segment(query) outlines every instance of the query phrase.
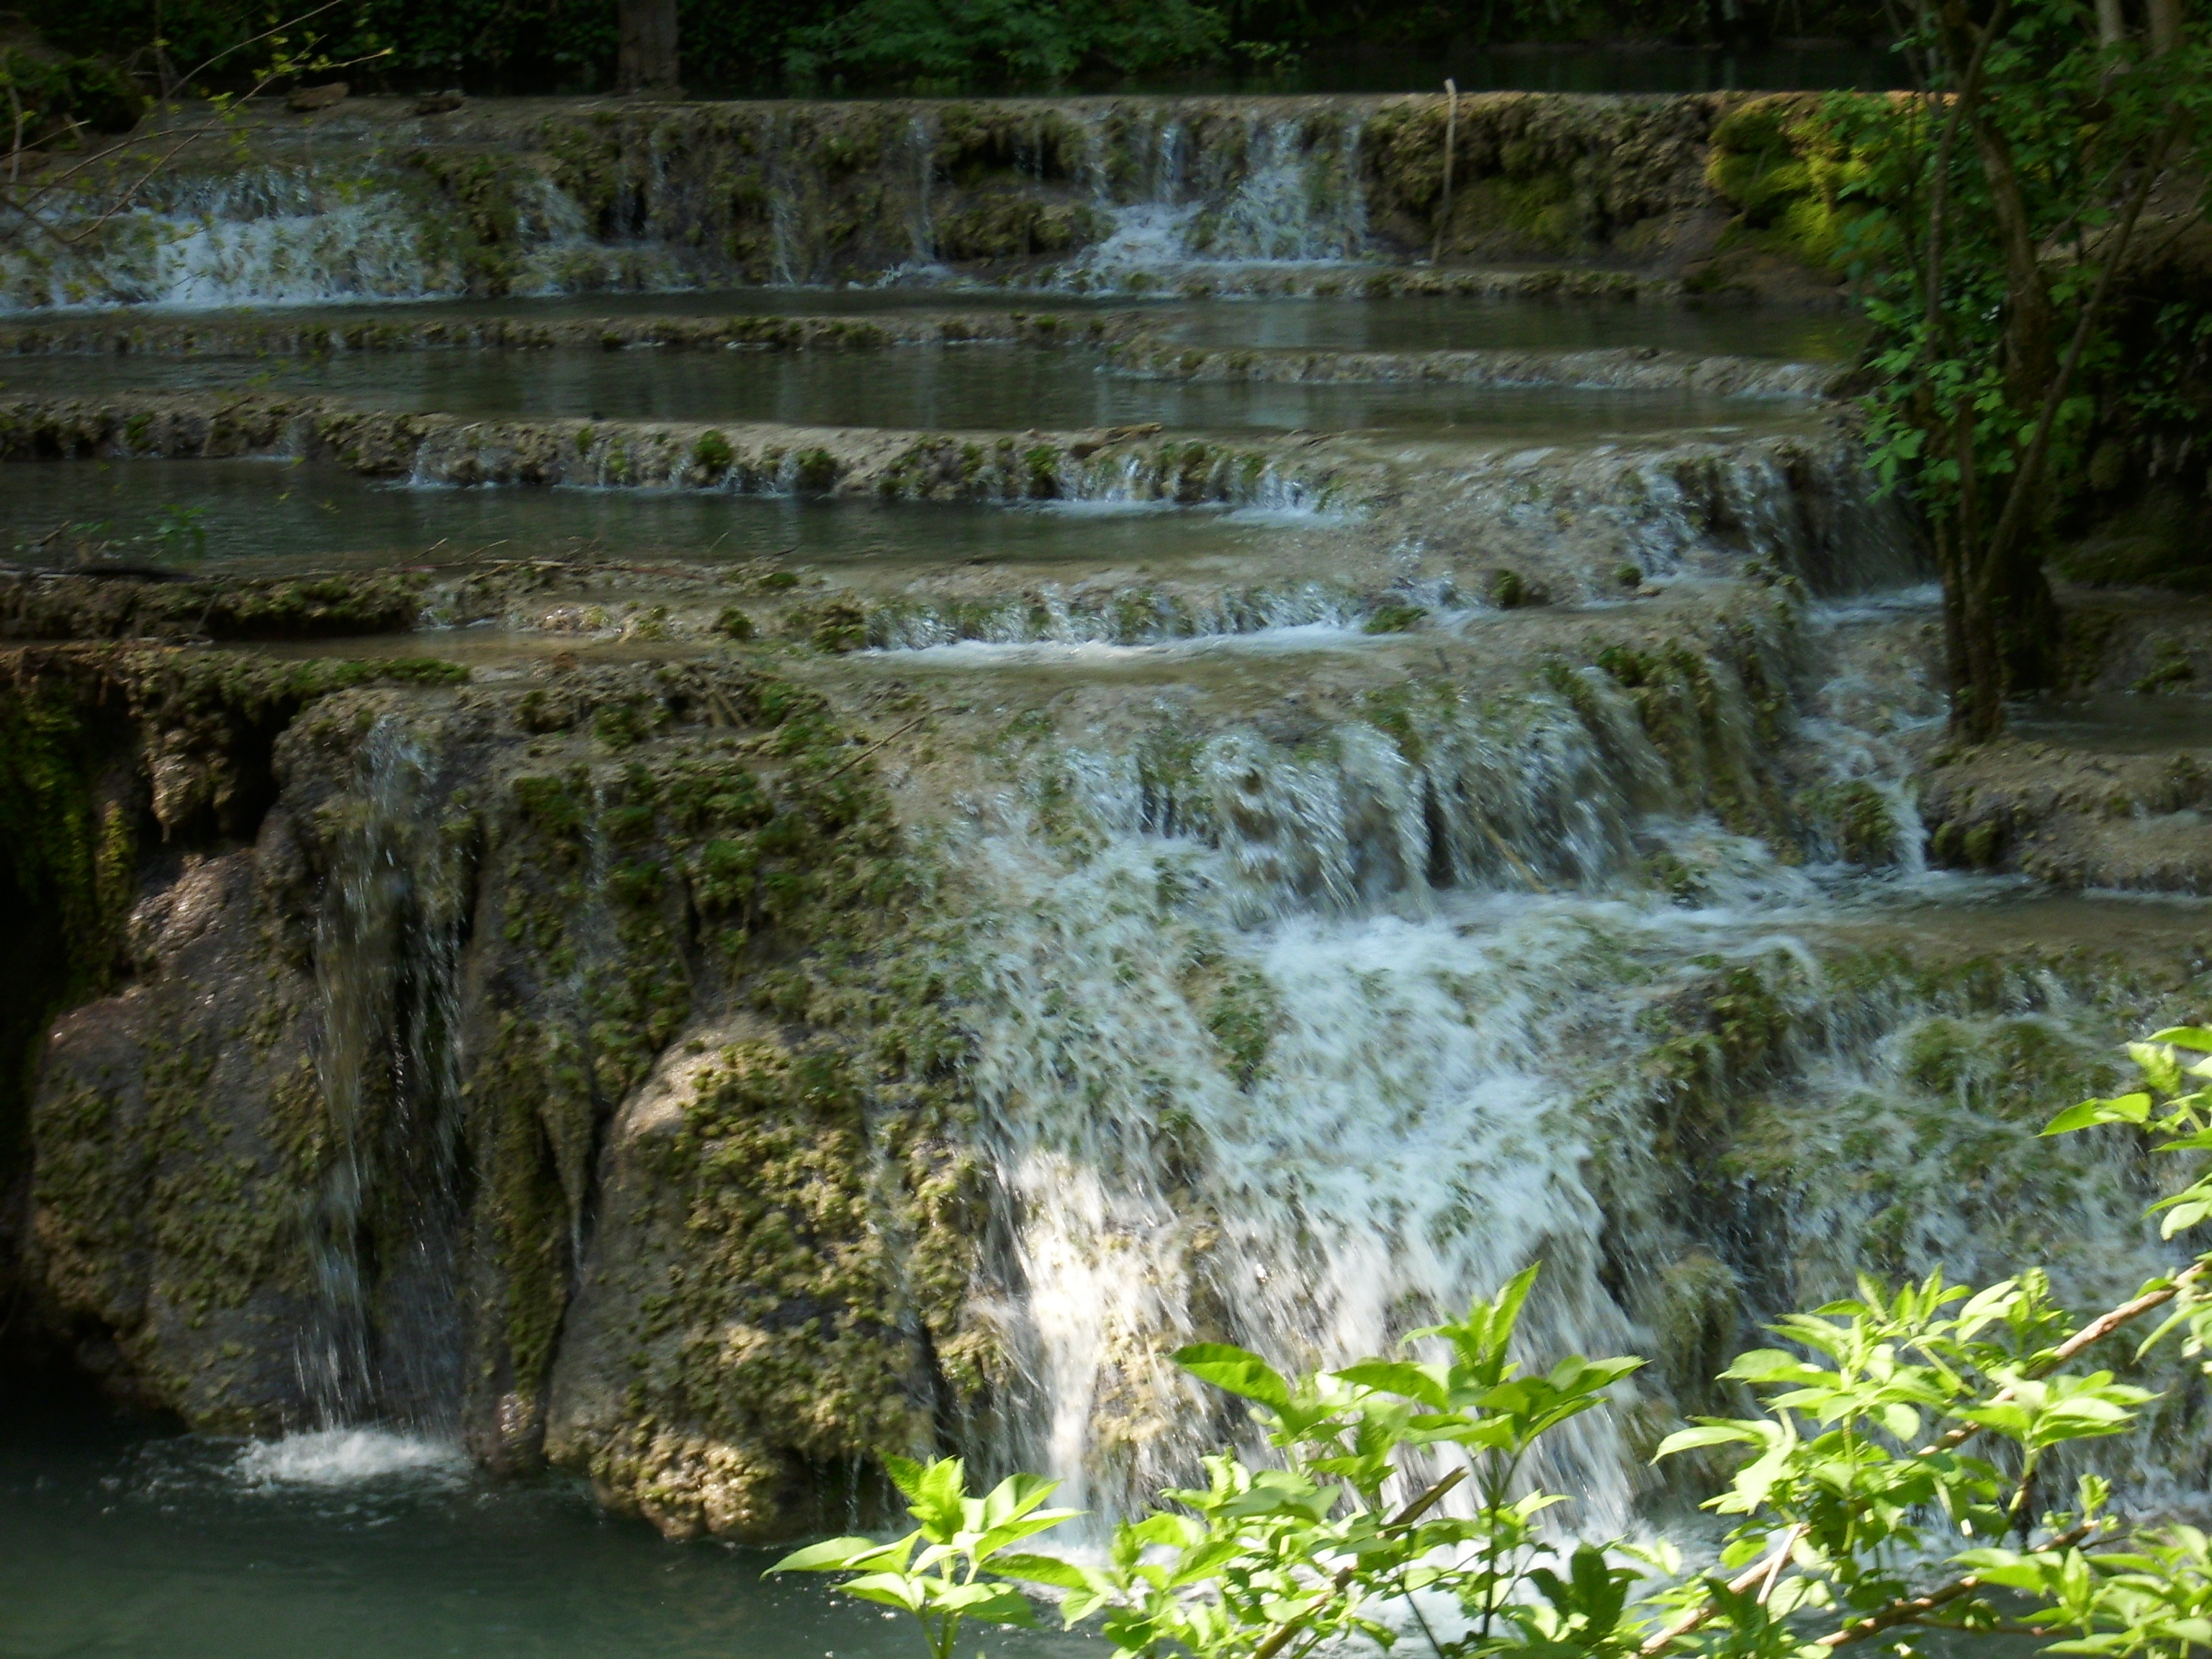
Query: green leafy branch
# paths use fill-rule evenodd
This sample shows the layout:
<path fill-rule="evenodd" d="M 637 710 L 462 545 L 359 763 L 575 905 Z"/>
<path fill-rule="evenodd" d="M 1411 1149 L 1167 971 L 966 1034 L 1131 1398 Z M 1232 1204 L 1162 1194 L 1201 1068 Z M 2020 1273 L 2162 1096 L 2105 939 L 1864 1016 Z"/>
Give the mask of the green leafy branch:
<path fill-rule="evenodd" d="M 1757 1416 L 1702 1419 L 1662 1443 L 1659 1460 L 1695 1450 L 1734 1454 L 1736 1464 L 1705 1506 L 1733 1523 L 1714 1571 L 1687 1575 L 1670 1549 L 1565 1539 L 1542 1517 L 1569 1500 L 1528 1479 L 1543 1438 L 1605 1404 L 1642 1361 L 1570 1357 L 1528 1370 L 1512 1353 L 1535 1267 L 1450 1321 L 1413 1334 L 1401 1353 L 1292 1376 L 1241 1346 L 1196 1344 L 1173 1356 L 1191 1376 L 1246 1403 L 1257 1443 L 1204 1458 L 1204 1485 L 1164 1492 L 1161 1507 L 1116 1527 L 1102 1560 L 1064 1559 L 1015 1547 L 1070 1515 L 1042 1508 L 1052 1483 L 1021 1475 L 970 1498 L 958 1461 L 889 1463 L 917 1528 L 893 1543 L 843 1538 L 796 1553 L 778 1568 L 845 1571 L 848 1592 L 915 1615 L 933 1659 L 951 1659 L 963 1623 L 1028 1624 L 1030 1591 L 1057 1591 L 1068 1626 L 1094 1620 L 1119 1659 L 1306 1659 L 1350 1638 L 1389 1650 L 1418 1634 L 1435 1659 L 1805 1659 L 1919 1628 L 2057 1637 L 2052 1651 L 2179 1659 L 2212 1644 L 2212 1572 L 2204 1534 L 2185 1527 L 2129 1528 L 2100 1476 L 2076 1475 L 2060 1505 L 2041 1501 L 2058 1453 L 2140 1431 L 2154 1394 L 2082 1358 L 2154 1310 L 2169 1316 L 2136 1354 L 2185 1326 L 2197 1352 L 2211 1323 L 2199 1288 L 2212 1258 L 2197 1258 L 2085 1322 L 2067 1313 L 2036 1270 L 1976 1291 L 1936 1273 L 1896 1288 L 1863 1279 L 1855 1295 L 1776 1322 L 1777 1345 L 1741 1354 L 1723 1375 L 1759 1401 Z M 2195 1159 L 2180 1189 L 2154 1206 L 2171 1238 L 2212 1218 L 2212 1189 L 2201 1155 L 2212 1143 L 2212 1030 L 2173 1028 L 2130 1048 L 2147 1087 L 2060 1114 L 2048 1133 L 2129 1125 L 2155 1134 L 2159 1152 Z M 1924 1563 L 1954 1534 L 1967 1540 L 1930 1583 Z M 1440 1601 L 1458 1614 L 1447 1628 L 1431 1617 Z"/>
<path fill-rule="evenodd" d="M 909 1613 L 918 1620 L 932 1659 L 952 1659 L 961 1627 L 969 1621 L 1026 1627 L 1036 1622 L 1029 1599 L 1003 1578 L 1024 1577 L 1024 1569 L 1056 1573 L 1061 1563 L 1015 1553 L 1012 1547 L 1076 1516 L 1076 1510 L 1041 1508 L 1060 1484 L 1025 1474 L 1009 1476 L 981 1498 L 966 1494 L 964 1463 L 957 1458 L 920 1462 L 895 1456 L 884 1460 L 894 1483 L 908 1501 L 915 1529 L 890 1544 L 856 1535 L 830 1539 L 788 1554 L 768 1571 L 854 1571 L 838 1588 L 850 1595 Z M 987 1567 L 1000 1578 L 983 1577 Z"/>

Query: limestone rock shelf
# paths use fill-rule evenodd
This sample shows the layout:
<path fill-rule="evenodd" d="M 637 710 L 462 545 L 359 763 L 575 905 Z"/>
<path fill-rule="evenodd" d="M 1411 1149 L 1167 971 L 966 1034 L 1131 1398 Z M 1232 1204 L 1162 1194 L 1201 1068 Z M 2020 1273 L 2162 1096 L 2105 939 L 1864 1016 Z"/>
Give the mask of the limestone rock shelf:
<path fill-rule="evenodd" d="M 2081 1303 L 2130 1290 L 2162 1266 L 2139 1158 L 2092 1137 L 2039 1142 L 2050 1105 L 2111 1088 L 2119 1037 L 2203 1010 L 2205 748 L 2190 720 L 2136 747 L 2057 731 L 1966 753 L 1943 745 L 1939 611 L 1902 514 L 1864 476 L 1832 315 L 1712 305 L 1732 283 L 1820 299 L 1820 282 L 1717 262 L 1710 142 L 1737 94 L 1694 98 L 1471 100 L 1453 208 L 1442 211 L 1440 109 L 1423 99 L 480 107 L 420 118 L 370 102 L 301 118 L 250 112 L 252 159 L 189 157 L 109 243 L 7 279 L 19 302 L 442 298 L 433 307 L 40 321 L 0 361 L 0 902 L 16 1209 L 0 1221 L 17 1326 L 120 1393 L 216 1430 L 398 1420 L 508 1470 L 555 1462 L 669 1534 L 755 1540 L 872 1519 L 872 1459 L 933 1445 L 1066 1477 L 1075 1503 L 1110 1515 L 1187 1476 L 1213 1431 L 1160 1356 L 1184 1340 L 1234 1340 L 1296 1363 L 1371 1350 L 1541 1256 L 1528 1331 L 1547 1349 L 1655 1353 L 1635 1398 L 1583 1422 L 1559 1472 L 1595 1531 L 1666 1515 L 1647 1454 L 1689 1414 L 1722 1410 L 1712 1356 L 1863 1269 L 1984 1277 L 2032 1254 Z M 2171 713 L 2212 668 L 2182 606 L 2068 592 L 2069 689 Z M 1395 398 L 1514 411 L 1482 431 L 1392 418 Z M 775 383 L 873 407 L 690 403 Z M 2154 1437 L 2166 1479 L 2203 1485 L 2202 1437 Z M 968 375 L 969 419 L 914 413 L 939 372 Z M 614 307 L 518 293 L 695 285 Z M 1242 411 L 1230 432 L 1164 431 L 1168 407 Z M 1153 303 L 1133 297 L 1234 292 L 1387 298 Z M 784 289 L 750 310 L 708 296 L 737 282 Z M 1066 404 L 1074 379 L 1153 405 Z"/>

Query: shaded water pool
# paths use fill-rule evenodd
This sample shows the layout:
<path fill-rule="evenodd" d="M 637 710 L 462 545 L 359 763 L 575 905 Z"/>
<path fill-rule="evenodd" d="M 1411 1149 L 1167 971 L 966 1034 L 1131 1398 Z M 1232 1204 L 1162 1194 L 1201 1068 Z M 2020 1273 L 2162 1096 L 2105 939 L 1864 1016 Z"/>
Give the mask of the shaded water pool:
<path fill-rule="evenodd" d="M 63 542 L 105 541 L 113 552 L 160 559 L 186 570 L 203 560 L 219 568 L 339 565 L 547 554 L 741 559 L 782 556 L 805 562 L 1139 562 L 1251 550 L 1273 533 L 1268 518 L 1206 509 L 1110 510 L 748 497 L 699 492 L 508 488 L 417 488 L 370 481 L 338 469 L 262 459 L 17 463 L 0 471 L 0 551 L 30 549 L 64 525 Z"/>
<path fill-rule="evenodd" d="M 920 1650 L 903 1623 L 835 1595 L 817 1578 L 762 1579 L 775 1552 L 662 1541 L 643 1523 L 599 1513 L 581 1482 L 558 1479 L 498 1482 L 472 1473 L 451 1449 L 381 1431 L 347 1431 L 266 1444 L 148 1434 L 144 1427 L 86 1411 L 11 1415 L 0 1455 L 0 1656 L 126 1656 L 134 1659 L 404 1659 L 452 1655 L 492 1659 L 908 1659 Z M 989 1642 L 993 1659 L 1046 1659 L 1091 1650 L 1079 1639 L 1038 1634 Z"/>
<path fill-rule="evenodd" d="M 2112 755 L 2156 754 L 2175 750 L 2212 748 L 2212 697 L 2198 694 L 2130 695 L 2123 693 L 2072 699 L 2035 699 L 2015 708 L 2011 726 L 2015 737 L 2064 749 Z"/>

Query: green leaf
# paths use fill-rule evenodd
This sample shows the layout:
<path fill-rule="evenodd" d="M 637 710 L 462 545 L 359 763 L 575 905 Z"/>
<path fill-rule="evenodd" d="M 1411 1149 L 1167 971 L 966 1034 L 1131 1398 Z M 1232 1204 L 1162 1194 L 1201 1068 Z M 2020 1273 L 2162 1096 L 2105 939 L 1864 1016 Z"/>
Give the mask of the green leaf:
<path fill-rule="evenodd" d="M 872 1539 L 854 1536 L 829 1539 L 792 1553 L 765 1570 L 769 1573 L 793 1571 L 834 1571 L 844 1569 L 857 1558 L 877 1553 L 889 1547 Z"/>
<path fill-rule="evenodd" d="M 911 1501 L 919 1495 L 926 1472 L 924 1466 L 916 1461 L 895 1455 L 885 1455 L 883 1462 L 895 1486 L 902 1494 Z"/>
<path fill-rule="evenodd" d="M 2212 1200 L 2193 1197 L 2185 1201 L 2175 1203 L 2167 1212 L 2161 1224 L 2161 1237 L 2170 1238 L 2179 1232 L 2200 1224 L 2212 1212 Z"/>
<path fill-rule="evenodd" d="M 1412 1363 L 1372 1360 L 1341 1369 L 1334 1375 L 1357 1386 L 1415 1399 L 1442 1412 L 1449 1404 L 1446 1389 L 1426 1368 Z"/>
<path fill-rule="evenodd" d="M 1778 1380 L 1801 1381 L 1826 1376 L 1796 1356 L 1780 1350 L 1754 1350 L 1741 1353 L 1723 1374 L 1724 1378 L 1753 1382 Z"/>
<path fill-rule="evenodd" d="M 965 1492 L 965 1469 L 961 1458 L 934 1459 L 923 1469 L 914 1490 L 908 1495 L 913 1514 L 935 1541 L 944 1541 L 959 1530 L 964 1519 L 963 1500 Z"/>
<path fill-rule="evenodd" d="M 1010 1553 L 995 1557 L 990 1563 L 990 1571 L 1001 1576 L 1073 1591 L 1093 1588 L 1093 1577 L 1075 1564 L 1056 1558 L 1031 1554 Z"/>
<path fill-rule="evenodd" d="M 1708 1446 L 1728 1443 L 1758 1443 L 1764 1437 L 1756 1425 L 1737 1424 L 1711 1424 L 1676 1431 L 1665 1438 L 1653 1455 L 1652 1462 L 1681 1452 Z"/>
<path fill-rule="evenodd" d="M 1285 1379 L 1255 1353 L 1228 1344 L 1196 1344 L 1181 1348 L 1170 1356 L 1173 1362 L 1202 1381 L 1279 1412 L 1289 1410 L 1291 1395 Z"/>
<path fill-rule="evenodd" d="M 938 1590 L 929 1597 L 932 1609 L 956 1612 L 963 1618 L 1030 1628 L 1035 1626 L 1035 1610 L 1027 1597 L 1012 1586 L 986 1583 L 975 1583 Z"/>
<path fill-rule="evenodd" d="M 996 1527 L 1028 1513 L 1048 1498 L 1060 1485 L 1058 1481 L 1026 1473 L 1017 1473 L 1002 1480 L 983 1500 L 983 1512 L 986 1526 Z M 1061 1511 L 1063 1519 L 1073 1511 Z"/>
<path fill-rule="evenodd" d="M 1081 1513 L 1074 1510 L 1044 1510 L 994 1528 L 980 1535 L 974 1547 L 974 1553 L 978 1560 L 992 1559 L 999 1551 L 1022 1540 L 1058 1526 Z"/>
<path fill-rule="evenodd" d="M 2155 1042 L 2131 1042 L 2126 1045 L 2127 1052 L 2148 1081 L 2160 1092 L 2170 1095 L 2182 1092 L 2184 1086 L 2184 1079 L 2179 1061 L 2170 1049 Z"/>
<path fill-rule="evenodd" d="M 926 1581 L 899 1573 L 880 1573 L 850 1581 L 838 1587 L 843 1591 L 861 1599 L 909 1612 L 921 1613 L 926 1604 Z"/>
<path fill-rule="evenodd" d="M 2136 1093 L 2108 1099 L 2094 1099 L 2083 1102 L 2056 1115 L 2040 1133 L 2046 1135 L 2059 1134 L 2096 1125 L 2115 1122 L 2146 1123 L 2153 1103 L 2148 1094 Z"/>
<path fill-rule="evenodd" d="M 2212 1053 L 2212 1028 L 2182 1026 L 2165 1029 L 2153 1033 L 2148 1041 L 2154 1043 L 2165 1043 L 2202 1052 Z"/>
<path fill-rule="evenodd" d="M 1510 1279 L 1494 1300 L 1492 1334 L 1494 1343 L 1502 1349 L 1516 1325 L 1521 1310 L 1540 1272 L 1541 1262 L 1534 1262 Z"/>

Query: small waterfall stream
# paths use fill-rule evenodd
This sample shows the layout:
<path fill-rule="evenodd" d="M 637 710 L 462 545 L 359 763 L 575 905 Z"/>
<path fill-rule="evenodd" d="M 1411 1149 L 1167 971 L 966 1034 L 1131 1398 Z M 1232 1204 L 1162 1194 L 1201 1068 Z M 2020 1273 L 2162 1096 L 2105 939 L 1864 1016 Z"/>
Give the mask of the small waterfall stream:
<path fill-rule="evenodd" d="M 297 1340 L 303 1391 L 324 1427 L 377 1420 L 451 1431 L 459 1395 L 461 1329 L 456 1268 L 461 1218 L 456 1181 L 461 1129 L 459 960 L 468 919 L 470 871 L 439 832 L 434 758 L 395 718 L 372 726 L 361 749 L 359 791 L 339 831 L 315 935 L 315 965 L 323 1015 L 317 1070 L 335 1143 L 321 1189 L 311 1197 L 307 1242 L 315 1317 Z"/>

